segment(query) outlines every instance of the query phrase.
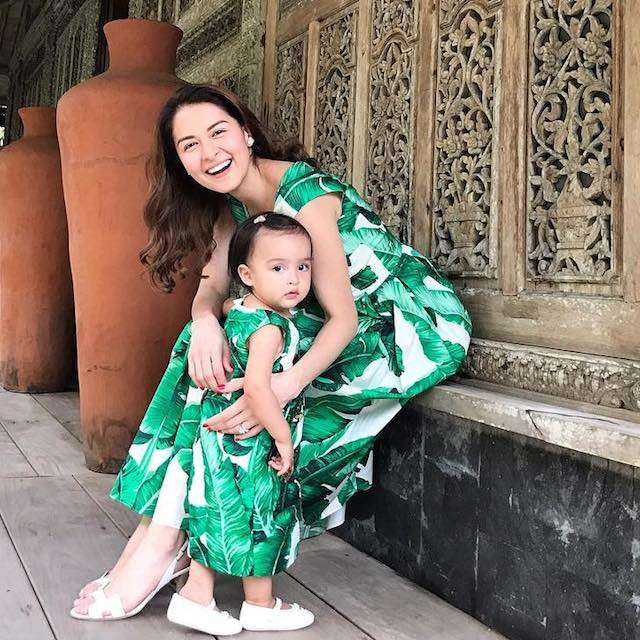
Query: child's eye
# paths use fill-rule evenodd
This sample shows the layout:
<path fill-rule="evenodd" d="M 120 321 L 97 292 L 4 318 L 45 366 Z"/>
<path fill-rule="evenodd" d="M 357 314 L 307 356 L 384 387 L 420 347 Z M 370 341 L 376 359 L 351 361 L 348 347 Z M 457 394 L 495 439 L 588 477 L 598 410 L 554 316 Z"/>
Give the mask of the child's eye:
<path fill-rule="evenodd" d="M 300 271 L 308 271 L 310 267 L 306 264 L 302 264 L 298 266 L 299 270 Z"/>
<path fill-rule="evenodd" d="M 273 268 L 274 271 L 279 272 L 283 270 L 283 266 L 281 265 L 275 265 Z"/>

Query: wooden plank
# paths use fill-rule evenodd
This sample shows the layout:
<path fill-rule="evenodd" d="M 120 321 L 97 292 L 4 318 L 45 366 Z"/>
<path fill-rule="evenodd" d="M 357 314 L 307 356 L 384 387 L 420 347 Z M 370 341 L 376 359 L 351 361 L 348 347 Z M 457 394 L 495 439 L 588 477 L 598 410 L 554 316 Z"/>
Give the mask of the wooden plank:
<path fill-rule="evenodd" d="M 0 421 L 6 430 L 32 466 L 39 475 L 53 475 L 68 474 L 86 470 L 81 444 L 41 405 L 28 394 L 12 393 L 4 392 L 0 398 Z"/>
<path fill-rule="evenodd" d="M 86 472 L 74 474 L 74 476 L 78 482 L 87 493 L 109 517 L 125 536 L 130 537 L 140 522 L 141 516 L 121 503 L 112 499 L 108 495 L 113 485 L 115 479 L 115 475 L 109 474 L 101 474 L 86 470 Z"/>
<path fill-rule="evenodd" d="M 500 69 L 500 77 L 496 77 L 495 84 L 496 93 L 500 96 L 498 122 L 494 123 L 498 128 L 499 151 L 493 155 L 492 178 L 497 198 L 494 214 L 498 216 L 499 228 L 492 227 L 491 231 L 500 233 L 500 248 L 498 253 L 501 288 L 505 295 L 515 295 L 524 288 L 526 244 L 523 213 L 526 209 L 527 143 L 527 117 L 526 113 L 528 89 L 527 80 L 528 49 L 526 39 L 528 33 L 527 0 L 518 0 L 505 4 L 502 11 L 501 29 L 497 36 L 504 39 Z"/>
<path fill-rule="evenodd" d="M 431 250 L 432 211 L 431 206 L 433 177 L 435 132 L 434 127 L 437 65 L 438 55 L 438 8 L 435 2 L 420 2 L 419 26 L 420 36 L 418 40 L 416 52 L 415 87 L 416 115 L 414 142 L 414 174 L 413 178 L 414 190 L 413 233 L 412 244 L 419 251 L 428 256 Z"/>
<path fill-rule="evenodd" d="M 289 573 L 319 596 L 323 600 L 376 639 L 413 640 L 420 638 L 436 638 L 440 640 L 506 640 L 503 636 L 491 630 L 480 622 L 394 572 L 393 570 L 330 534 L 326 534 L 304 542 L 301 558 L 290 568 Z"/>
<path fill-rule="evenodd" d="M 77 439 L 81 442 L 82 438 L 81 432 L 79 394 L 76 390 L 69 392 L 34 394 L 30 396 L 40 404 Z"/>
<path fill-rule="evenodd" d="M 637 329 L 640 325 L 640 305 L 610 298 L 589 298 L 577 295 L 559 294 L 522 293 L 518 296 L 503 297 L 500 293 L 475 289 L 457 289 L 461 299 L 473 319 L 473 337 L 500 341 L 629 359 L 640 359 L 640 342 Z"/>
<path fill-rule="evenodd" d="M 167 588 L 149 604 L 142 614 L 131 619 L 111 624 L 80 621 L 71 618 L 68 613 L 80 587 L 110 566 L 121 551 L 127 540 L 72 477 L 42 477 L 37 478 L 9 478 L 0 482 L 0 511 L 30 580 L 58 640 L 128 640 L 136 640 L 147 637 L 159 640 L 172 640 L 189 637 L 186 632 L 167 622 L 166 609 L 171 593 Z"/>
<path fill-rule="evenodd" d="M 309 24 L 308 30 L 307 47 L 307 57 L 306 80 L 304 125 L 303 140 L 306 149 L 313 157 L 315 154 L 315 117 L 317 92 L 320 26 L 318 21 L 314 21 Z"/>
<path fill-rule="evenodd" d="M 354 95 L 355 106 L 353 138 L 355 142 L 353 149 L 351 183 L 359 193 L 364 193 L 367 170 L 367 157 L 369 149 L 368 140 L 369 107 L 370 91 L 370 48 L 371 38 L 370 34 L 371 8 L 371 2 L 360 2 L 358 6 L 356 34 L 356 79 Z"/>
<path fill-rule="evenodd" d="M 0 573 L 3 581 L 0 602 L 0 615 L 2 634 L 2 638 L 14 638 L 22 640 L 53 640 L 54 636 L 13 545 L 4 524 L 0 521 Z"/>
<path fill-rule="evenodd" d="M 0 467 L 0 477 L 22 477 L 35 476 L 37 474 L 31 465 L 1 424 L 0 425 L 0 459 L 3 463 Z"/>
<path fill-rule="evenodd" d="M 619 3 L 620 14 L 624 10 L 624 56 L 623 89 L 619 93 L 620 99 L 624 101 L 624 114 L 622 118 L 622 140 L 613 140 L 617 147 L 613 149 L 614 156 L 624 154 L 623 208 L 624 225 L 623 236 L 624 277 L 625 299 L 630 302 L 640 302 L 640 222 L 638 214 L 640 207 L 640 129 L 638 125 L 638 113 L 640 113 L 640 92 L 636 91 L 640 69 L 640 16 L 635 2 Z M 623 178 L 614 172 L 613 179 L 618 184 Z"/>

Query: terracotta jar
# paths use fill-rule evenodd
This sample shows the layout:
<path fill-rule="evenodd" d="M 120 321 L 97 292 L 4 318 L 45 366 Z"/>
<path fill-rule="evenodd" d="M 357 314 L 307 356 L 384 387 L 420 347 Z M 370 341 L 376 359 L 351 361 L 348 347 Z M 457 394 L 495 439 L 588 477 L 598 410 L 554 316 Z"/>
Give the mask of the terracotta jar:
<path fill-rule="evenodd" d="M 58 102 L 58 126 L 69 229 L 69 246 L 75 294 L 81 419 L 86 463 L 92 471 L 117 472 L 167 363 L 175 339 L 190 316 L 190 306 L 198 284 L 194 273 L 186 280 L 177 279 L 175 291 L 169 295 L 154 290 L 138 256 L 149 235 L 143 220 L 143 208 L 149 190 L 144 167 L 152 146 L 155 124 L 162 105 L 182 83 L 174 74 L 176 52 L 182 33 L 177 27 L 163 22 L 126 19 L 109 22 L 104 26 L 110 57 L 109 70 L 70 89 Z"/>
<path fill-rule="evenodd" d="M 0 151 L 0 278 L 0 385 L 8 390 L 26 392 L 53 392 L 68 389 L 75 379 L 75 342 L 72 283 L 69 262 L 67 230 L 61 175 L 60 158 L 55 125 L 55 109 L 46 107 L 19 108 L 19 113 L 24 125 L 24 136 Z"/>

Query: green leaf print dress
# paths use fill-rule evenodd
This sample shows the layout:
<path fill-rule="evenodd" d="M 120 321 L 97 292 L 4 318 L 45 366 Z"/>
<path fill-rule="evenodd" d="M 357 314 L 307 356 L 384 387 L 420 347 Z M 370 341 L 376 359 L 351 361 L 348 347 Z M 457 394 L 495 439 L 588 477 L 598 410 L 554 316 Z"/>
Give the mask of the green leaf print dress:
<path fill-rule="evenodd" d="M 372 446 L 377 435 L 410 398 L 453 375 L 463 362 L 470 342 L 471 320 L 449 281 L 428 258 L 396 239 L 352 186 L 337 177 L 301 161 L 289 165 L 277 189 L 274 211 L 294 217 L 313 198 L 332 192 L 342 193 L 342 212 L 337 222 L 348 264 L 353 296 L 358 314 L 358 333 L 327 371 L 316 378 L 303 393 L 304 403 L 301 439 L 297 445 L 296 464 L 289 487 L 300 489 L 301 513 L 283 556 L 289 564 L 294 561 L 299 541 L 343 523 L 346 502 L 355 492 L 372 487 Z M 210 416 L 211 407 L 184 402 L 193 384 L 186 373 L 190 322 L 178 339 L 167 368 L 115 484 L 110 495 L 142 514 L 158 516 L 163 495 L 174 496 L 173 503 L 181 501 L 180 491 L 168 492 L 167 485 L 178 485 L 191 476 L 193 449 L 187 444 L 194 441 L 199 423 Z M 312 293 L 301 303 L 292 319 L 300 335 L 300 353 L 306 353 L 323 324 L 325 314 Z M 247 218 L 245 204 L 228 195 L 232 215 L 238 224 Z M 224 519 L 215 523 L 218 536 L 225 536 L 228 525 Z M 186 529 L 191 507 L 185 497 L 186 516 L 181 525 Z M 174 526 L 179 526 L 183 513 L 178 510 Z M 168 474 L 170 468 L 180 468 L 182 473 Z M 274 538 L 274 547 L 282 541 Z M 212 526 L 209 535 L 216 536 Z"/>

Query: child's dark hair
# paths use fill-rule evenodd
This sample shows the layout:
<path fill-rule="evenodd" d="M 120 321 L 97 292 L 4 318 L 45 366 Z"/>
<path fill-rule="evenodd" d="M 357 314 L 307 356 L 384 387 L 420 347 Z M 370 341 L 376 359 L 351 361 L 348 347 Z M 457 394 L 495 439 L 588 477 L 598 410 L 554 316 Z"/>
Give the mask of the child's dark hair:
<path fill-rule="evenodd" d="M 252 252 L 256 236 L 262 229 L 291 234 L 303 235 L 311 240 L 308 232 L 303 225 L 290 216 L 270 211 L 267 211 L 247 219 L 238 226 L 230 242 L 228 257 L 228 271 L 231 278 L 242 284 L 238 274 L 238 267 L 242 264 L 246 264 Z"/>

